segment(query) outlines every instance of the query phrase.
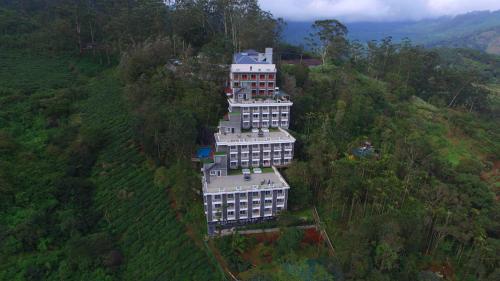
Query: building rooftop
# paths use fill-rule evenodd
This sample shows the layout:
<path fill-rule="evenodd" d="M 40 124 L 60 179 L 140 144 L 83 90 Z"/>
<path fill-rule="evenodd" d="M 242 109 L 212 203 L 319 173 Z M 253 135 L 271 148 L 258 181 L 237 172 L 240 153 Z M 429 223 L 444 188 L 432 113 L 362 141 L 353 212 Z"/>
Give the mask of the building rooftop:
<path fill-rule="evenodd" d="M 266 73 L 272 72 L 275 73 L 276 71 L 276 65 L 274 64 L 264 64 L 252 63 L 249 63 L 245 64 L 231 64 L 231 72 L 234 73 L 240 72 L 251 73 L 261 73 L 259 72 Z"/>
<path fill-rule="evenodd" d="M 260 53 L 252 49 L 246 50 L 245 51 L 234 54 L 233 59 L 233 63 L 236 64 L 256 64 L 261 65 L 268 64 L 272 64 L 272 48 L 266 48 L 266 49 L 265 53 Z"/>
<path fill-rule="evenodd" d="M 281 128 L 276 129 L 272 129 L 268 130 L 264 129 L 259 132 L 258 130 L 254 131 L 238 133 L 216 133 L 215 137 L 217 144 L 222 145 L 229 145 L 233 144 L 235 145 L 241 143 L 248 144 L 273 143 L 288 143 L 295 142 L 295 138 L 290 134 L 286 131 Z"/>
<path fill-rule="evenodd" d="M 204 178 L 203 185 L 203 193 L 221 193 L 260 190 L 272 189 L 289 188 L 288 184 L 276 169 L 274 166 L 270 172 L 268 169 L 261 169 L 261 173 L 251 173 L 249 179 L 244 178 L 243 174 L 238 175 L 218 176 L 210 176 L 210 184 Z"/>

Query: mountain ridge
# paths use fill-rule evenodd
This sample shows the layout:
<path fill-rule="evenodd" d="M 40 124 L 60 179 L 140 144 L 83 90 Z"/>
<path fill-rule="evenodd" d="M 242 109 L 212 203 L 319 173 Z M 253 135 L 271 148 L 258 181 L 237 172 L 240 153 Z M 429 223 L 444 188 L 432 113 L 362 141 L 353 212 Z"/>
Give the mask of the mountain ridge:
<path fill-rule="evenodd" d="M 382 22 L 361 22 L 347 23 L 346 25 L 349 30 L 349 38 L 352 40 L 358 40 L 364 42 L 374 40 L 379 40 L 385 37 L 391 36 L 396 42 L 406 37 L 419 44 L 429 47 L 467 47 L 476 49 L 493 54 L 500 54 L 500 10 L 492 12 L 488 11 L 476 11 L 451 17 L 447 16 L 433 19 L 427 19 L 416 21 Z M 287 22 L 283 36 L 285 41 L 293 44 L 304 45 L 305 43 L 304 38 L 310 33 L 312 22 Z"/>

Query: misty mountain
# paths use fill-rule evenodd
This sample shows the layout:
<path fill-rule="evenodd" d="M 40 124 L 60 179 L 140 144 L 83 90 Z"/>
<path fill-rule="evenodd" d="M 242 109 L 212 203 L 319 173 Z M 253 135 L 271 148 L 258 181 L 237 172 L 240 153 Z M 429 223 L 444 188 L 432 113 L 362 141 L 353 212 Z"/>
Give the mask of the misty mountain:
<path fill-rule="evenodd" d="M 349 30 L 349 38 L 353 40 L 356 39 L 363 42 L 381 39 L 390 35 L 396 42 L 406 37 L 410 38 L 414 43 L 422 44 L 429 47 L 443 46 L 448 47 L 467 47 L 485 51 L 489 53 L 500 54 L 500 10 L 493 12 L 485 11 L 473 12 L 452 17 L 442 17 L 434 19 L 427 19 L 418 21 L 396 22 L 361 22 L 345 23 Z M 305 44 L 304 39 L 310 32 L 312 22 L 288 22 L 284 32 L 284 38 L 287 42 L 300 45 Z"/>

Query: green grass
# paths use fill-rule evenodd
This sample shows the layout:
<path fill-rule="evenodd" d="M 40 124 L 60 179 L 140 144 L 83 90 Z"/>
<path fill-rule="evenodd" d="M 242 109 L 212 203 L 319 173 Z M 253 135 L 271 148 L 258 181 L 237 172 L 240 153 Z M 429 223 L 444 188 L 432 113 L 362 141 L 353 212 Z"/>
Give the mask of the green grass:
<path fill-rule="evenodd" d="M 263 173 L 273 173 L 274 171 L 272 167 L 262 167 L 261 169 Z"/>
<path fill-rule="evenodd" d="M 229 169 L 228 171 L 228 175 L 242 175 L 242 169 Z"/>
<path fill-rule="evenodd" d="M 94 169 L 92 178 L 97 186 L 95 201 L 104 214 L 102 225 L 119 236 L 119 245 L 123 252 L 126 260 L 121 273 L 123 280 L 220 280 L 221 276 L 216 273 L 215 265 L 209 260 L 205 252 L 196 246 L 185 233 L 185 228 L 176 220 L 175 213 L 171 208 L 169 199 L 164 190 L 156 188 L 153 183 L 153 170 L 132 140 L 131 120 L 127 112 L 120 85 L 114 73 L 109 72 L 102 77 L 91 82 L 89 86 L 91 90 L 90 98 L 82 105 L 82 119 L 84 124 L 100 127 L 108 140 L 108 144 L 99 157 Z"/>

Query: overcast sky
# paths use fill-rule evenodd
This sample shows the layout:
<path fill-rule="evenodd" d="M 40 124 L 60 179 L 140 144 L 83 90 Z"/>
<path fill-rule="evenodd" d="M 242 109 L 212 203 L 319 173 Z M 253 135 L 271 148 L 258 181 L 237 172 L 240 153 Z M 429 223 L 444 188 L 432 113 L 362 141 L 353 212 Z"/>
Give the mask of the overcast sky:
<path fill-rule="evenodd" d="M 417 20 L 425 18 L 431 18 L 446 15 L 455 15 L 478 10 L 500 10 L 500 0 L 259 0 L 260 5 L 263 10 L 270 11 L 275 17 L 282 17 L 289 21 L 304 21 L 322 18 L 336 18 L 345 21 L 386 21 Z"/>

